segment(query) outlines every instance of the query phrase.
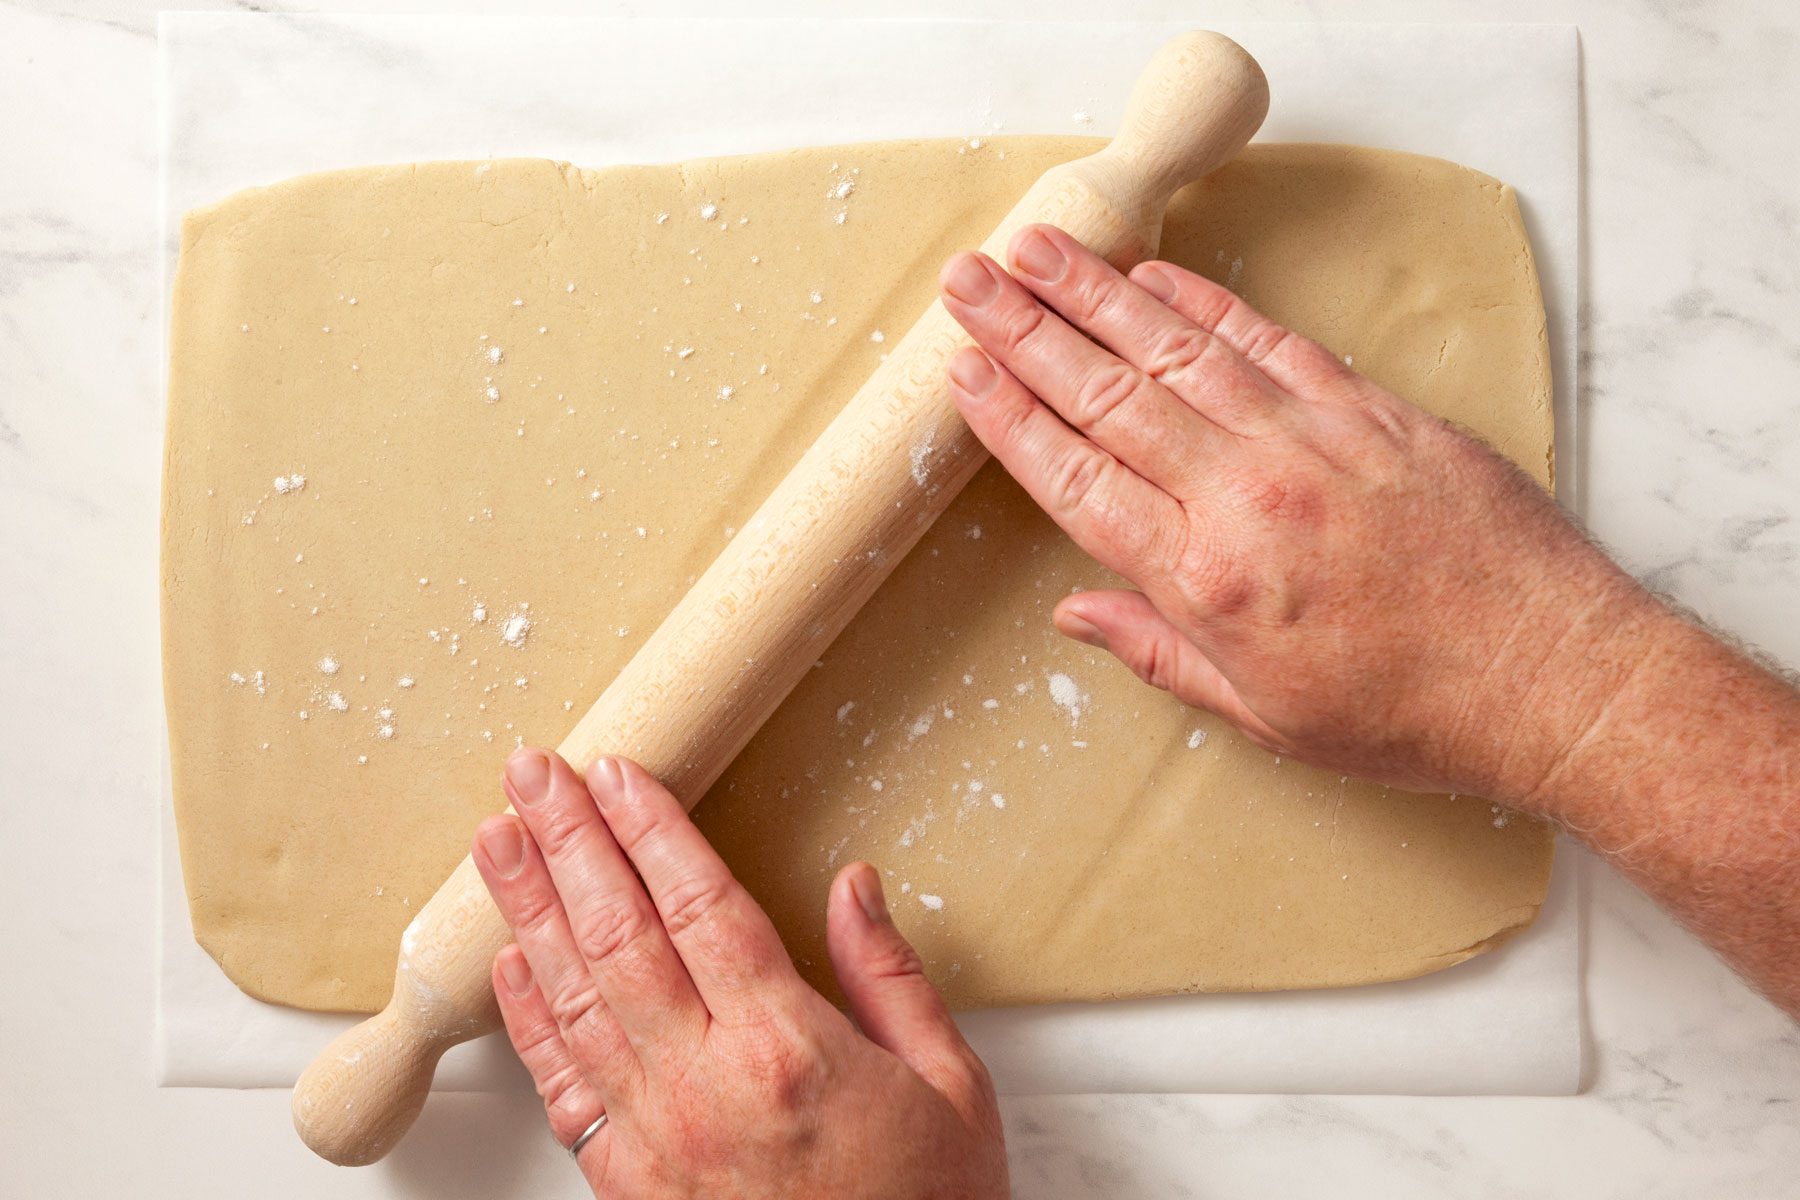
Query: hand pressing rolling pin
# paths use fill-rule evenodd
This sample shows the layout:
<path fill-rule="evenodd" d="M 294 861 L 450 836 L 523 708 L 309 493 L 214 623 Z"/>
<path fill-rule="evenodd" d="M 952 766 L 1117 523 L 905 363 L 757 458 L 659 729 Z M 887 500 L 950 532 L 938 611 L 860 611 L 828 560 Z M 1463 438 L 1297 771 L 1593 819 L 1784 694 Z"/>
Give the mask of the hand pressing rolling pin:
<path fill-rule="evenodd" d="M 976 435 L 1081 546 L 1140 590 L 1080 593 L 1061 602 L 1054 619 L 1064 634 L 1111 651 L 1148 683 L 1218 714 L 1271 751 L 1404 787 L 1475 793 L 1558 822 L 1634 879 L 1791 1015 L 1800 1006 L 1800 692 L 1661 604 L 1597 551 L 1532 482 L 1487 448 L 1351 371 L 1325 349 L 1266 320 L 1225 289 L 1167 263 L 1144 263 L 1125 277 L 1059 230 L 1034 225 L 1011 240 L 1011 274 L 983 255 L 958 255 L 943 270 L 943 303 L 977 342 L 949 365 L 958 406 Z M 516 810 L 480 827 L 473 858 L 518 943 L 499 952 L 492 979 L 509 1035 L 543 1095 L 552 1128 L 600 1196 L 1004 1197 L 1008 1181 L 993 1087 L 886 912 L 876 871 L 861 862 L 843 869 L 830 890 L 827 942 L 851 1010 L 847 1019 L 798 978 L 771 925 L 665 789 L 632 763 L 602 757 L 583 780 L 557 756 L 527 748 L 506 763 L 506 794 Z"/>

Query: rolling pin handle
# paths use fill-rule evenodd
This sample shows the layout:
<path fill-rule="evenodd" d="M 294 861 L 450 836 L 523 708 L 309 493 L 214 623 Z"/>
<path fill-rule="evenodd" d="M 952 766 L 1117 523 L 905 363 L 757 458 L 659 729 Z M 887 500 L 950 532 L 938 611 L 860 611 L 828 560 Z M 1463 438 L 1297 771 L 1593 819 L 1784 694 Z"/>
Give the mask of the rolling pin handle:
<path fill-rule="evenodd" d="M 1158 50 L 1136 82 L 1128 100 L 1118 134 L 1098 158 L 1118 160 L 1125 185 L 1136 192 L 1136 204 L 1158 215 L 1177 190 L 1207 175 L 1237 154 L 1260 126 L 1269 107 L 1269 86 L 1261 67 L 1239 44 L 1211 31 L 1192 31 L 1169 40 Z"/>

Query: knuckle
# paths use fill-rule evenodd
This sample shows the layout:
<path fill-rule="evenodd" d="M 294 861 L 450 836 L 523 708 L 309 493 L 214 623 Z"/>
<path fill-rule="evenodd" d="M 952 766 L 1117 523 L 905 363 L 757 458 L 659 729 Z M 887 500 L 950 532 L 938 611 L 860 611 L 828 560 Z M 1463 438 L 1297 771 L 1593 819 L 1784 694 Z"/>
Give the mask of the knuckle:
<path fill-rule="evenodd" d="M 540 932 L 553 924 L 561 909 L 561 899 L 548 887 L 528 887 L 515 896 L 507 907 L 507 917 L 510 927 L 515 931 Z"/>
<path fill-rule="evenodd" d="M 562 805 L 547 805 L 532 831 L 534 838 L 547 858 L 564 856 L 583 843 L 592 832 L 591 824 L 579 814 Z"/>
<path fill-rule="evenodd" d="M 903 938 L 895 938 L 866 961 L 864 969 L 869 976 L 877 980 L 889 981 L 923 976 L 923 961 L 912 945 Z"/>
<path fill-rule="evenodd" d="M 554 1021 L 534 1020 L 529 1026 L 518 1031 L 510 1038 L 520 1059 L 528 1062 L 534 1058 L 542 1058 L 542 1052 L 553 1050 L 562 1036 Z"/>
<path fill-rule="evenodd" d="M 599 991 L 591 979 L 584 972 L 580 972 L 563 986 L 555 989 L 545 1000 L 560 1029 L 571 1028 L 586 1020 L 596 1009 L 601 1002 Z"/>
<path fill-rule="evenodd" d="M 716 919 L 725 908 L 736 882 L 729 877 L 708 873 L 687 877 L 666 890 L 657 900 L 663 923 L 671 937 L 678 937 L 687 931 Z"/>
<path fill-rule="evenodd" d="M 1158 636 L 1139 642 L 1127 666 L 1145 683 L 1160 690 L 1171 691 L 1175 682 L 1177 653 L 1176 648 L 1168 643 L 1167 638 Z"/>
<path fill-rule="evenodd" d="M 1016 354 L 1024 351 L 1040 332 L 1048 315 L 1042 306 L 1031 300 L 1021 300 L 1007 306 L 1007 311 L 999 318 L 998 339 L 1003 353 Z"/>
<path fill-rule="evenodd" d="M 1259 367 L 1287 348 L 1296 336 L 1292 331 L 1268 321 L 1263 321 L 1252 330 L 1246 339 L 1243 357 Z"/>
<path fill-rule="evenodd" d="M 1215 538 L 1195 538 L 1190 541 L 1180 560 L 1177 572 L 1179 594 L 1186 605 L 1191 619 L 1201 621 L 1237 615 L 1249 608 L 1256 595 L 1256 581 L 1253 575 Z"/>
<path fill-rule="evenodd" d="M 1117 360 L 1112 360 L 1090 371 L 1077 387 L 1070 415 L 1077 426 L 1087 429 L 1099 425 L 1136 395 L 1144 381 L 1144 375 L 1133 366 Z"/>
<path fill-rule="evenodd" d="M 535 1087 L 554 1126 L 559 1123 L 559 1117 L 574 1117 L 575 1103 L 584 1082 L 574 1062 L 565 1062 L 561 1066 L 545 1075 L 534 1080 Z"/>
<path fill-rule="evenodd" d="M 1068 291 L 1067 314 L 1080 323 L 1096 321 L 1118 306 L 1122 296 L 1121 286 L 1122 278 L 1107 270 L 1090 270 L 1077 270 Z"/>
<path fill-rule="evenodd" d="M 765 1103 L 779 1111 L 792 1112 L 805 1108 L 817 1088 L 823 1073 L 824 1055 L 810 1039 L 784 1027 L 772 1019 L 742 1028 L 737 1044 L 735 1065 L 762 1096 Z"/>
<path fill-rule="evenodd" d="M 626 899 L 608 898 L 593 906 L 574 922 L 573 934 L 577 951 L 584 960 L 597 966 L 614 966 L 641 950 L 650 926 L 648 915 L 641 906 Z"/>
<path fill-rule="evenodd" d="M 1204 360 L 1208 355 L 1217 351 L 1218 343 L 1216 339 L 1198 329 L 1178 327 L 1163 333 L 1157 338 L 1146 360 L 1145 371 L 1151 378 L 1163 381 L 1188 371 Z"/>
<path fill-rule="evenodd" d="M 1216 330 L 1228 317 L 1232 309 L 1239 301 L 1235 294 L 1221 287 L 1215 289 L 1205 289 L 1202 294 L 1191 298 L 1188 305 L 1190 317 L 1205 331 Z"/>
<path fill-rule="evenodd" d="M 1050 483 L 1053 493 L 1065 514 L 1089 506 L 1096 497 L 1105 477 L 1105 462 L 1098 454 L 1089 450 L 1067 454 L 1052 469 Z"/>

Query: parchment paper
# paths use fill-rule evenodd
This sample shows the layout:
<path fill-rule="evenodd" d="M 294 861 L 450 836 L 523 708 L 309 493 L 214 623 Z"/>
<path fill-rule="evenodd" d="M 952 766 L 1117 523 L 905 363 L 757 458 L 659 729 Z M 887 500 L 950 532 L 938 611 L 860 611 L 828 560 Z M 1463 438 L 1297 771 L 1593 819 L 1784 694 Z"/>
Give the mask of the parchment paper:
<path fill-rule="evenodd" d="M 237 189 L 316 169 L 381 161 L 536 154 L 596 166 L 885 137 L 1111 130 L 1137 68 L 1178 25 L 901 21 L 667 21 L 166 14 L 163 21 L 164 241 L 172 256 L 179 213 Z M 962 1022 L 1004 1092 L 1180 1091 L 1567 1094 L 1579 1088 L 1581 1060 L 1577 886 L 1563 855 L 1538 924 L 1501 951 L 1415 982 L 1357 989 L 1247 996 L 1207 996 L 971 1013 Z M 1455 159 L 1514 184 L 1527 213 L 1543 279 L 1557 381 L 1560 490 L 1571 497 L 1578 207 L 1578 80 L 1574 29 L 1555 26 L 1249 26 L 1224 26 L 1265 65 L 1275 98 L 1264 139 L 1364 142 Z M 346 1019 L 268 1006 L 243 996 L 192 941 L 168 805 L 164 803 L 157 1075 L 165 1086 L 286 1086 Z M 438 1087 L 526 1087 L 506 1045 L 494 1038 L 451 1052 Z"/>

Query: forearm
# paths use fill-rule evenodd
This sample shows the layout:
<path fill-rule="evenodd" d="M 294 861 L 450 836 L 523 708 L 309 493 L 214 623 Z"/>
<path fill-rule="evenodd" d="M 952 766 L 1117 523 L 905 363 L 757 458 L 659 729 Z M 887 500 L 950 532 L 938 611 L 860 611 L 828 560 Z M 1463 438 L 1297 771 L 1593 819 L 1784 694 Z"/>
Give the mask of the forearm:
<path fill-rule="evenodd" d="M 1659 902 L 1786 1011 L 1800 1019 L 1800 691 L 1642 594 L 1617 600 L 1618 631 L 1570 672 L 1570 701 L 1583 717 L 1572 726 L 1577 734 L 1552 757 L 1535 785 L 1506 799 L 1563 825 Z"/>

